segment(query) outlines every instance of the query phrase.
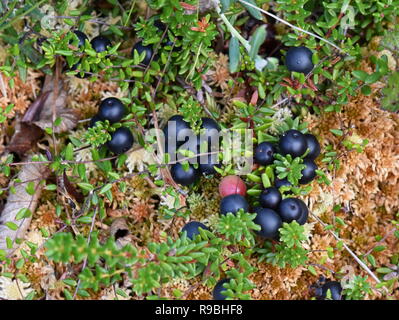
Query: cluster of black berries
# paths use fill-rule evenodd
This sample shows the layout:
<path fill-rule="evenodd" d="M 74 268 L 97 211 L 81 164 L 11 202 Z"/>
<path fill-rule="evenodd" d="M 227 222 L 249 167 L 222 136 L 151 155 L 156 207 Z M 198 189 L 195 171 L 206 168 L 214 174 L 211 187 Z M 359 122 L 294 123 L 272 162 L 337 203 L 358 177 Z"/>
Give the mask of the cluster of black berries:
<path fill-rule="evenodd" d="M 101 101 L 98 112 L 95 116 L 91 119 L 89 127 L 94 127 L 97 121 L 103 121 L 108 120 L 112 124 L 121 121 L 123 117 L 128 113 L 124 105 L 119 99 L 112 97 L 105 99 Z M 133 136 L 130 130 L 126 127 L 120 127 L 114 131 L 111 135 L 111 140 L 107 142 L 106 146 L 113 153 L 118 155 L 126 152 L 132 147 L 134 140 Z"/>
<path fill-rule="evenodd" d="M 305 203 L 301 200 L 296 198 L 290 197 L 283 199 L 279 189 L 282 186 L 291 186 L 291 183 L 286 179 L 276 179 L 274 186 L 267 188 L 260 193 L 259 200 L 261 207 L 254 208 L 257 215 L 254 221 L 263 228 L 259 231 L 259 235 L 266 238 L 274 239 L 278 239 L 278 231 L 281 227 L 283 222 L 289 223 L 295 220 L 302 225 L 306 223 L 308 216 L 308 209 Z M 297 130 L 288 130 L 282 135 L 277 146 L 268 142 L 264 142 L 258 145 L 255 150 L 254 157 L 255 162 L 262 166 L 271 165 L 274 161 L 274 155 L 277 151 L 283 155 L 290 154 L 293 158 L 302 156 L 308 151 L 303 162 L 306 167 L 302 171 L 302 176 L 298 183 L 302 184 L 306 184 L 312 181 L 316 176 L 317 166 L 314 161 L 320 153 L 320 146 L 316 138 L 310 134 L 303 134 Z"/>
<path fill-rule="evenodd" d="M 100 52 L 106 51 L 112 44 L 110 40 L 107 37 L 99 35 L 91 40 L 90 42 L 92 47 L 95 51 L 99 53 Z M 72 32 L 74 32 L 78 39 L 78 47 L 83 47 L 85 43 L 88 39 L 87 35 L 82 32 L 78 30 L 76 30 Z M 86 73 L 85 72 L 83 76 L 82 77 L 79 72 L 76 76 L 80 78 L 86 78 L 90 75 Z M 73 65 L 71 69 L 71 71 L 75 71 L 80 63 L 76 63 L 78 64 Z"/>
<path fill-rule="evenodd" d="M 213 119 L 204 117 L 202 118 L 201 131 L 201 135 L 195 135 L 191 128 L 189 123 L 185 121 L 181 115 L 173 115 L 168 121 L 163 130 L 165 141 L 164 145 L 166 153 L 177 155 L 180 149 L 188 150 L 192 152 L 196 155 L 200 153 L 200 142 L 206 142 L 208 146 L 208 154 L 213 150 L 216 152 L 202 156 L 198 156 L 188 160 L 189 164 L 188 171 L 184 170 L 183 165 L 179 162 L 171 166 L 171 175 L 176 182 L 184 186 L 187 186 L 197 181 L 202 173 L 208 175 L 217 173 L 213 167 L 219 166 L 217 153 L 218 147 L 218 143 L 213 147 L 212 142 L 218 139 L 220 128 L 218 124 Z M 197 168 L 193 165 L 198 164 Z"/>

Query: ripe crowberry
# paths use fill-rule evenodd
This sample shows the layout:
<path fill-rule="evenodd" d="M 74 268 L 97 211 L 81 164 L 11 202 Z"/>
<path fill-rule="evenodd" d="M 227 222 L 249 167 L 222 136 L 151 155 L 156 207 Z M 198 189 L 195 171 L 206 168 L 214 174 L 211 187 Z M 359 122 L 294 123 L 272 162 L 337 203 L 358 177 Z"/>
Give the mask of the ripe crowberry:
<path fill-rule="evenodd" d="M 140 62 L 144 65 L 148 65 L 150 62 L 153 55 L 153 49 L 152 45 L 144 46 L 142 42 L 143 41 L 140 41 L 136 43 L 132 50 L 132 55 L 134 55 L 134 51 L 137 50 L 138 54 L 141 55 L 143 51 L 144 53 L 145 51 L 145 56 L 143 61 Z"/>
<path fill-rule="evenodd" d="M 189 222 L 182 228 L 181 233 L 186 232 L 187 232 L 187 237 L 192 240 L 193 239 L 198 235 L 200 234 L 199 232 L 199 228 L 201 228 L 205 230 L 209 230 L 210 229 L 200 222 L 196 221 L 192 221 L 190 222 Z"/>
<path fill-rule="evenodd" d="M 173 153 L 176 152 L 177 148 L 184 143 L 188 141 L 188 136 L 192 131 L 189 123 L 185 121 L 181 115 L 173 115 L 168 121 L 163 130 L 163 132 L 165 139 L 165 149 L 164 147 L 165 152 Z"/>
<path fill-rule="evenodd" d="M 314 135 L 310 134 L 305 134 L 305 138 L 307 145 L 308 150 L 309 148 L 309 152 L 306 156 L 306 159 L 315 160 L 319 155 L 321 150 L 320 145 L 318 141 Z"/>
<path fill-rule="evenodd" d="M 119 99 L 112 97 L 102 100 L 99 107 L 98 115 L 101 120 L 108 120 L 111 124 L 114 123 L 119 122 L 126 114 L 126 109 L 122 102 Z"/>
<path fill-rule="evenodd" d="M 279 207 L 278 206 L 282 199 L 282 196 L 277 187 L 269 187 L 262 191 L 262 192 L 259 197 L 259 201 L 262 207 L 267 208 L 269 208 L 275 210 Z"/>
<path fill-rule="evenodd" d="M 91 41 L 92 48 L 97 52 L 102 52 L 108 50 L 108 46 L 109 48 L 112 44 L 110 40 L 107 37 L 103 36 L 98 36 L 94 38 Z"/>
<path fill-rule="evenodd" d="M 281 153 L 285 155 L 290 154 L 293 158 L 302 156 L 305 152 L 307 148 L 307 144 L 304 136 L 300 131 L 291 129 L 285 132 L 280 139 L 279 144 L 279 146 Z"/>
<path fill-rule="evenodd" d="M 213 298 L 215 300 L 224 300 L 228 297 L 222 293 L 226 290 L 223 285 L 230 282 L 230 278 L 226 278 L 226 279 L 219 280 L 216 284 L 213 290 L 213 294 L 212 292 Z"/>
<path fill-rule="evenodd" d="M 299 72 L 306 74 L 310 72 L 314 66 L 312 62 L 312 55 L 313 55 L 312 51 L 307 48 L 302 46 L 303 47 L 292 47 L 287 51 L 286 58 L 286 65 L 289 71 Z"/>
<path fill-rule="evenodd" d="M 124 127 L 119 127 L 111 136 L 111 140 L 107 142 L 107 146 L 110 151 L 118 155 L 126 152 L 132 147 L 134 140 L 133 136 L 131 132 L 128 128 Z"/>
<path fill-rule="evenodd" d="M 308 207 L 306 205 L 301 199 L 296 199 L 299 204 L 300 204 L 301 208 L 301 216 L 296 220 L 300 225 L 304 225 L 307 221 L 309 213 Z"/>
<path fill-rule="evenodd" d="M 278 212 L 283 222 L 285 222 L 289 223 L 300 218 L 302 213 L 302 207 L 300 203 L 298 202 L 296 198 L 286 198 L 281 201 L 278 208 Z"/>
<path fill-rule="evenodd" d="M 326 283 L 322 285 L 322 287 L 317 290 L 316 291 L 316 297 L 319 299 L 323 300 L 327 298 L 327 294 L 328 290 L 330 291 L 332 300 L 342 300 L 342 288 L 341 284 L 337 281 L 327 281 Z"/>
<path fill-rule="evenodd" d="M 269 165 L 273 163 L 274 159 L 274 147 L 271 143 L 267 142 L 261 142 L 256 148 L 254 154 L 254 158 L 255 162 L 263 166 Z"/>
<path fill-rule="evenodd" d="M 234 214 L 236 214 L 242 208 L 244 212 L 248 212 L 249 208 L 249 206 L 245 198 L 242 196 L 238 194 L 233 194 L 222 198 L 222 199 L 220 203 L 220 212 L 223 216 L 230 212 Z"/>
<path fill-rule="evenodd" d="M 280 216 L 272 209 L 262 208 L 259 207 L 255 209 L 256 216 L 254 220 L 254 223 L 260 226 L 261 230 L 256 233 L 265 238 L 272 239 L 278 236 L 280 227 L 282 226 L 282 220 Z"/>
<path fill-rule="evenodd" d="M 303 163 L 306 167 L 301 171 L 302 176 L 299 181 L 300 184 L 307 184 L 311 182 L 316 176 L 316 171 L 318 168 L 314 161 L 309 159 L 305 159 L 303 162 Z"/>
<path fill-rule="evenodd" d="M 187 171 L 185 171 L 182 164 L 181 163 L 177 163 L 171 166 L 171 173 L 172 177 L 176 183 L 178 183 L 184 186 L 187 186 L 197 181 L 199 177 L 199 170 L 190 165 L 189 166 Z"/>

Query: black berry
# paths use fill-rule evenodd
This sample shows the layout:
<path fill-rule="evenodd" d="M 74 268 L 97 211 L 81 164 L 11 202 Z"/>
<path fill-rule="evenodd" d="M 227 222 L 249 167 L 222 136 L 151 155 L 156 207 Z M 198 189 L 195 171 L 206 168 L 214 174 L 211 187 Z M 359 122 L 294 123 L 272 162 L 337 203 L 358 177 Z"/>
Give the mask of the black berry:
<path fill-rule="evenodd" d="M 279 189 L 284 186 L 288 187 L 292 187 L 292 185 L 288 180 L 287 178 L 281 179 L 276 178 L 274 182 L 274 186 L 278 189 Z"/>
<path fill-rule="evenodd" d="M 341 284 L 337 281 L 328 281 L 320 288 L 322 289 L 318 291 L 317 298 L 322 299 L 326 299 L 328 290 L 330 290 L 331 294 L 331 299 L 334 300 L 342 300 L 342 288 Z"/>
<path fill-rule="evenodd" d="M 168 121 L 166 125 L 163 130 L 164 135 L 165 139 L 165 151 L 171 153 L 175 152 L 179 146 L 188 141 L 188 137 L 192 132 L 191 128 L 189 123 L 185 121 L 181 115 L 173 115 Z"/>
<path fill-rule="evenodd" d="M 74 30 L 76 31 L 73 31 L 77 37 L 78 39 L 78 47 L 80 47 L 84 46 L 85 42 L 85 40 L 88 40 L 88 37 L 82 32 L 78 30 Z"/>
<path fill-rule="evenodd" d="M 277 210 L 278 206 L 282 199 L 282 196 L 277 187 L 269 187 L 262 191 L 261 195 L 260 193 L 259 201 L 262 207 Z"/>
<path fill-rule="evenodd" d="M 280 227 L 282 226 L 282 219 L 274 210 L 266 208 L 256 208 L 255 210 L 256 216 L 254 220 L 254 223 L 260 226 L 261 230 L 256 233 L 265 238 L 272 239 L 278 236 Z"/>
<path fill-rule="evenodd" d="M 234 214 L 235 214 L 241 209 L 245 210 L 244 211 L 244 212 L 248 212 L 249 206 L 245 198 L 242 196 L 238 194 L 233 194 L 222 198 L 222 199 L 220 203 L 220 213 L 224 215 L 225 215 L 230 212 Z"/>
<path fill-rule="evenodd" d="M 313 55 L 312 51 L 305 47 L 301 46 L 302 47 L 292 47 L 287 51 L 286 58 L 286 65 L 289 71 L 293 71 L 302 73 L 307 74 L 312 70 L 314 66 L 312 62 L 312 55 Z"/>
<path fill-rule="evenodd" d="M 298 201 L 294 198 L 286 198 L 281 201 L 278 208 L 278 212 L 283 222 L 285 222 L 289 223 L 300 218 L 302 213 L 302 207 Z"/>
<path fill-rule="evenodd" d="M 116 130 L 111 136 L 111 140 L 107 142 L 107 146 L 110 151 L 116 154 L 121 154 L 126 152 L 132 147 L 134 140 L 133 136 L 131 132 L 128 128 L 124 127 L 121 127 Z"/>
<path fill-rule="evenodd" d="M 144 46 L 142 42 L 143 41 L 140 41 L 136 43 L 132 50 L 132 55 L 134 54 L 134 50 L 137 50 L 138 54 L 141 55 L 143 51 L 144 53 L 145 51 L 145 56 L 143 61 L 141 63 L 144 65 L 148 65 L 150 62 L 153 55 L 153 49 L 152 45 Z"/>
<path fill-rule="evenodd" d="M 220 127 L 216 121 L 210 118 L 203 117 L 201 127 L 201 133 L 199 137 L 199 148 L 198 150 L 200 154 L 204 153 L 215 152 L 219 150 L 219 137 Z M 213 165 L 218 163 L 218 157 L 216 153 L 211 155 L 202 155 L 199 160 L 204 170 L 211 170 L 214 174 Z"/>
<path fill-rule="evenodd" d="M 181 163 L 177 163 L 171 166 L 171 173 L 172 177 L 176 183 L 178 183 L 184 186 L 187 186 L 197 181 L 199 177 L 199 170 L 190 165 L 189 166 L 187 171 L 185 171 L 182 164 Z"/>
<path fill-rule="evenodd" d="M 230 282 L 230 278 L 226 278 L 226 279 L 219 280 L 216 284 L 213 290 L 213 294 L 212 292 L 213 298 L 215 300 L 224 300 L 228 297 L 222 293 L 226 290 L 223 285 Z"/>
<path fill-rule="evenodd" d="M 305 203 L 301 200 L 300 199 L 296 199 L 299 204 L 300 204 L 301 208 L 301 216 L 296 221 L 299 223 L 297 224 L 304 225 L 307 221 L 309 212 L 308 208 Z"/>
<path fill-rule="evenodd" d="M 97 52 L 102 52 L 108 50 L 108 47 L 112 45 L 111 41 L 106 37 L 104 36 L 98 36 L 94 38 L 91 41 L 92 48 Z"/>
<path fill-rule="evenodd" d="M 201 157 L 200 161 L 199 168 L 201 172 L 202 173 L 206 175 L 216 174 L 217 173 L 215 169 L 215 167 L 216 167 L 220 168 L 221 166 L 218 159 L 218 154 L 209 154 L 206 159 L 205 162 L 203 162 L 204 160 L 202 156 Z"/>
<path fill-rule="evenodd" d="M 209 230 L 210 229 L 200 222 L 196 221 L 191 221 L 184 226 L 181 231 L 183 234 L 183 232 L 187 232 L 187 237 L 192 240 L 194 238 L 201 233 L 199 233 L 199 228 L 201 228 L 205 230 Z"/>
<path fill-rule="evenodd" d="M 264 166 L 272 164 L 274 160 L 274 147 L 271 143 L 267 142 L 261 142 L 256 148 L 254 154 L 254 158 L 255 162 L 259 164 Z"/>
<path fill-rule="evenodd" d="M 318 168 L 314 161 L 309 159 L 305 159 L 303 162 L 303 163 L 306 167 L 301 171 L 302 176 L 300 180 L 299 181 L 300 184 L 306 184 L 311 182 L 316 176 L 316 172 L 315 172 Z"/>
<path fill-rule="evenodd" d="M 315 160 L 319 155 L 321 151 L 320 145 L 318 141 L 314 135 L 310 134 L 305 134 L 305 138 L 307 145 L 308 150 L 309 148 L 309 152 L 306 156 L 306 160 L 307 159 Z"/>
<path fill-rule="evenodd" d="M 101 101 L 99 108 L 98 115 L 102 120 L 108 120 L 111 124 L 117 122 L 119 122 L 126 114 L 126 109 L 122 102 L 119 99 L 112 97 L 105 99 Z"/>
<path fill-rule="evenodd" d="M 206 117 L 202 117 L 201 119 L 202 121 L 201 128 L 205 129 L 207 131 L 215 130 L 219 132 L 221 129 L 217 122 L 214 120 L 210 118 Z"/>
<path fill-rule="evenodd" d="M 279 144 L 280 152 L 285 155 L 290 154 L 293 158 L 302 156 L 305 152 L 307 148 L 307 144 L 304 136 L 300 131 L 291 129 L 285 132 L 280 139 Z"/>

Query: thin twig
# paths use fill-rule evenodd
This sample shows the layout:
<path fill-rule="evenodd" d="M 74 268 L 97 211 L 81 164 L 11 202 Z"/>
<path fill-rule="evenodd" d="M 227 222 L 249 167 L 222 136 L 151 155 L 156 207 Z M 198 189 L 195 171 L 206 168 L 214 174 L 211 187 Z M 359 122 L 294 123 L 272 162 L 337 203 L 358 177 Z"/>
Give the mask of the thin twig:
<path fill-rule="evenodd" d="M 366 264 L 351 250 L 342 239 L 331 230 L 327 230 L 336 240 L 341 242 L 343 246 L 347 251 L 363 269 L 378 283 L 380 283 L 381 282 L 378 277 L 374 274 Z M 321 219 L 311 212 L 310 213 L 325 229 L 326 225 Z"/>
<path fill-rule="evenodd" d="M 335 48 L 345 55 L 350 55 L 347 53 L 342 49 L 333 43 L 322 37 L 318 36 L 318 35 L 311 32 L 305 30 L 299 27 L 295 26 L 288 22 L 271 13 L 243 0 L 237 0 L 240 2 L 245 5 L 253 8 L 267 15 L 272 17 L 280 22 L 289 26 L 294 29 L 307 34 L 327 43 Z"/>

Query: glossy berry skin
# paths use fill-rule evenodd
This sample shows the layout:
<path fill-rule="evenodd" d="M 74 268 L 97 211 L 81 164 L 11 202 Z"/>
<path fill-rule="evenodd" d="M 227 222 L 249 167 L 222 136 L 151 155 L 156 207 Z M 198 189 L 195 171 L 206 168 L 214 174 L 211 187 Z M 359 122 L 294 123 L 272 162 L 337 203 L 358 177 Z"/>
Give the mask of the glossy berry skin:
<path fill-rule="evenodd" d="M 126 114 L 126 109 L 122 102 L 119 99 L 112 97 L 105 99 L 101 101 L 99 108 L 98 115 L 102 120 L 108 120 L 111 124 L 114 123 L 119 122 Z"/>
<path fill-rule="evenodd" d="M 88 37 L 82 32 L 78 30 L 74 30 L 76 31 L 73 31 L 78 38 L 79 42 L 78 43 L 78 47 L 80 47 L 84 46 L 85 42 L 85 40 L 88 40 Z"/>
<path fill-rule="evenodd" d="M 313 54 L 311 50 L 305 47 L 301 46 L 302 47 L 292 47 L 287 51 L 286 58 L 286 65 L 288 70 L 291 71 L 307 74 L 312 70 L 314 66 L 312 62 L 312 56 Z"/>
<path fill-rule="evenodd" d="M 205 230 L 209 230 L 210 229 L 200 222 L 196 221 L 192 221 L 188 223 L 182 228 L 181 233 L 185 232 L 183 231 L 187 232 L 187 237 L 192 240 L 194 238 L 201 233 L 199 233 L 199 228 L 201 228 Z"/>
<path fill-rule="evenodd" d="M 112 44 L 111 42 L 107 37 L 103 36 L 98 36 L 94 38 L 91 41 L 92 48 L 98 53 L 101 52 L 108 50 L 108 47 L 113 45 Z"/>
<path fill-rule="evenodd" d="M 295 220 L 299 223 L 297 224 L 303 225 L 307 222 L 309 213 L 308 207 L 306 205 L 301 199 L 296 199 L 299 204 L 300 204 L 301 208 L 301 214 L 299 218 L 299 219 Z"/>
<path fill-rule="evenodd" d="M 131 132 L 128 128 L 124 127 L 121 127 L 116 130 L 111 136 L 111 140 L 107 142 L 107 146 L 110 151 L 117 155 L 122 154 L 126 152 L 132 147 L 134 140 L 133 136 Z"/>
<path fill-rule="evenodd" d="M 96 115 L 94 115 L 91 119 L 89 123 L 89 128 L 93 127 L 97 124 L 95 123 L 102 120 L 98 115 L 97 113 Z"/>
<path fill-rule="evenodd" d="M 225 177 L 220 181 L 219 188 L 219 194 L 223 197 L 230 196 L 228 195 L 238 194 L 245 197 L 247 188 L 244 182 L 240 177 L 232 175 L 230 175 Z"/>
<path fill-rule="evenodd" d="M 218 155 L 216 154 L 212 154 L 207 156 L 207 160 L 204 161 L 204 157 L 200 157 L 200 161 L 199 168 L 202 174 L 208 175 L 215 174 L 217 173 L 214 167 L 221 167 L 221 165 L 218 160 Z"/>
<path fill-rule="evenodd" d="M 227 279 L 222 279 L 217 282 L 212 292 L 213 300 L 224 300 L 227 298 L 223 293 L 226 289 L 222 286 L 226 283 L 229 283 L 231 279 L 229 278 L 225 278 Z"/>
<path fill-rule="evenodd" d="M 274 160 L 274 147 L 271 143 L 267 142 L 261 142 L 256 148 L 254 154 L 254 158 L 255 162 L 263 166 L 266 166 L 272 164 Z"/>
<path fill-rule="evenodd" d="M 199 174 L 199 170 L 190 165 L 187 171 L 184 170 L 182 165 L 181 163 L 177 163 L 171 166 L 171 173 L 172 177 L 176 183 L 186 186 L 190 185 L 197 181 L 200 175 Z"/>
<path fill-rule="evenodd" d="M 319 299 L 326 299 L 328 290 L 330 290 L 331 294 L 331 299 L 334 300 L 342 300 L 342 288 L 341 284 L 337 281 L 327 281 L 320 289 L 322 290 L 317 290 L 316 295 Z"/>
<path fill-rule="evenodd" d="M 318 141 L 314 135 L 310 134 L 305 134 L 305 138 L 307 145 L 308 150 L 309 148 L 309 153 L 307 154 L 305 158 L 307 159 L 314 160 L 318 157 L 321 151 L 320 145 Z"/>
<path fill-rule="evenodd" d="M 277 210 L 280 202 L 281 202 L 282 198 L 282 196 L 277 187 L 269 187 L 262 191 L 262 192 L 259 197 L 259 201 L 262 207 L 265 208 L 274 209 L 272 210 Z"/>
<path fill-rule="evenodd" d="M 244 211 L 244 212 L 248 212 L 249 208 L 249 206 L 245 198 L 242 196 L 238 194 L 234 194 L 223 198 L 222 199 L 220 203 L 220 212 L 223 216 L 230 212 L 234 214 L 235 214 L 241 209 L 245 210 Z"/>
<path fill-rule="evenodd" d="M 305 152 L 307 148 L 307 144 L 304 136 L 300 131 L 291 129 L 285 132 L 280 139 L 279 144 L 279 148 L 281 153 L 284 155 L 290 154 L 293 158 L 302 156 Z"/>
<path fill-rule="evenodd" d="M 165 139 L 165 146 L 164 150 L 171 153 L 175 152 L 177 148 L 183 144 L 183 143 L 188 141 L 188 138 L 184 138 L 188 132 L 189 134 L 191 129 L 189 123 L 185 121 L 181 115 L 173 115 L 168 121 L 163 130 L 163 132 Z"/>
<path fill-rule="evenodd" d="M 292 185 L 288 180 L 287 178 L 281 179 L 276 178 L 274 182 L 274 186 L 278 189 L 279 189 L 283 186 L 291 187 Z"/>
<path fill-rule="evenodd" d="M 259 207 L 255 209 L 256 216 L 254 220 L 254 223 L 260 226 L 261 230 L 256 232 L 260 236 L 269 239 L 273 239 L 279 235 L 279 230 L 282 225 L 282 219 L 274 210 L 266 208 L 261 208 Z"/>
<path fill-rule="evenodd" d="M 210 118 L 203 117 L 202 120 L 201 129 L 203 129 L 202 132 L 202 141 L 207 141 L 208 143 L 208 148 L 209 150 L 213 150 L 218 149 L 219 145 L 213 146 L 215 145 L 211 145 L 212 141 L 213 141 L 218 144 L 219 138 L 219 133 L 221 129 L 219 125 L 218 125 L 216 121 Z"/>
<path fill-rule="evenodd" d="M 284 198 L 280 203 L 278 208 L 278 212 L 283 222 L 285 222 L 289 223 L 300 218 L 302 213 L 302 207 L 299 203 L 296 198 Z"/>
<path fill-rule="evenodd" d="M 311 182 L 316 176 L 316 172 L 315 172 L 318 168 L 314 161 L 313 160 L 305 159 L 303 162 L 303 163 L 306 167 L 301 171 L 302 176 L 300 180 L 299 181 L 300 184 L 307 184 Z"/>
<path fill-rule="evenodd" d="M 217 122 L 214 120 L 210 118 L 206 117 L 202 117 L 201 119 L 202 121 L 201 128 L 202 128 L 208 131 L 209 130 L 217 130 L 219 132 L 221 129 Z"/>
<path fill-rule="evenodd" d="M 144 46 L 142 42 L 143 41 L 140 41 L 136 43 L 132 50 L 132 55 L 134 55 L 134 50 L 138 50 L 137 51 L 140 56 L 142 52 L 145 52 L 145 57 L 143 61 L 141 61 L 141 64 L 146 65 L 148 65 L 150 62 L 153 55 L 153 49 L 152 45 Z"/>

